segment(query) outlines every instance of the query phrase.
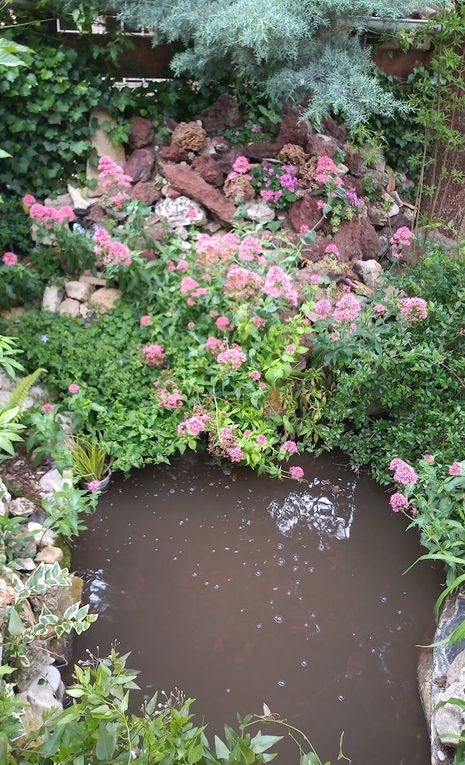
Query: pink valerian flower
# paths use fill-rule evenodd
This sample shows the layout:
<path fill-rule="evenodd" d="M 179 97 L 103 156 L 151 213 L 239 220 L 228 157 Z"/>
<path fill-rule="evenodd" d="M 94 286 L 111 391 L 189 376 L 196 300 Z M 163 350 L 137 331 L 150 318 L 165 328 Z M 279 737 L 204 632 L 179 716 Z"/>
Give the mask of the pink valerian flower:
<path fill-rule="evenodd" d="M 36 199 L 33 195 L 29 194 L 27 194 L 23 196 L 22 201 L 25 208 L 28 209 L 34 204 L 36 203 Z"/>
<path fill-rule="evenodd" d="M 385 306 L 381 304 L 376 304 L 373 306 L 373 310 L 375 314 L 381 315 L 385 314 L 387 310 Z"/>
<path fill-rule="evenodd" d="M 324 252 L 326 253 L 324 254 L 332 254 L 337 255 L 339 254 L 339 250 L 337 246 L 333 243 L 329 243 L 325 248 Z"/>
<path fill-rule="evenodd" d="M 115 162 L 111 157 L 103 156 L 100 159 L 98 164 L 99 180 L 101 188 L 105 191 L 113 190 L 116 187 L 120 189 L 130 189 L 132 182 L 132 177 L 125 173 L 122 167 Z"/>
<path fill-rule="evenodd" d="M 146 363 L 151 366 L 161 366 L 165 359 L 165 354 L 163 346 L 159 344 L 149 344 L 141 349 L 142 353 L 144 354 Z"/>
<path fill-rule="evenodd" d="M 397 230 L 389 240 L 392 247 L 392 255 L 397 258 L 400 257 L 403 248 L 411 245 L 413 237 L 412 231 L 406 226 L 402 226 Z"/>
<path fill-rule="evenodd" d="M 48 207 L 38 203 L 33 203 L 29 209 L 29 216 L 33 219 L 38 221 L 43 224 L 47 228 L 51 228 L 53 224 L 65 224 L 75 220 L 74 210 L 69 206 L 65 206 L 58 208 Z"/>
<path fill-rule="evenodd" d="M 124 192 L 118 192 L 109 198 L 110 203 L 118 210 L 122 210 L 124 204 L 129 198 L 128 194 Z"/>
<path fill-rule="evenodd" d="M 18 262 L 18 258 L 16 254 L 12 252 L 8 251 L 3 254 L 2 261 L 6 266 L 10 267 L 15 266 Z"/>
<path fill-rule="evenodd" d="M 271 266 L 266 274 L 263 289 L 264 294 L 277 298 L 284 297 L 290 305 L 297 305 L 298 294 L 296 288 L 293 283 L 291 278 L 278 266 Z"/>
<path fill-rule="evenodd" d="M 290 478 L 294 480 L 301 480 L 304 476 L 304 470 L 299 466 L 293 466 L 289 468 L 289 470 Z"/>
<path fill-rule="evenodd" d="M 361 304 L 352 294 L 345 294 L 336 302 L 335 309 L 333 313 L 333 318 L 339 322 L 352 322 L 358 318 L 362 308 Z"/>
<path fill-rule="evenodd" d="M 195 244 L 197 259 L 199 263 L 205 266 L 228 261 L 238 252 L 240 245 L 237 235 L 231 232 L 221 236 L 213 236 L 203 233 L 198 236 Z"/>
<path fill-rule="evenodd" d="M 351 207 L 356 208 L 361 212 L 365 207 L 365 203 L 362 197 L 359 197 L 355 189 L 354 188 L 350 188 L 346 190 L 346 196 L 349 203 Z"/>
<path fill-rule="evenodd" d="M 433 463 L 434 461 L 434 456 L 431 454 L 426 454 L 421 458 L 427 463 Z"/>
<path fill-rule="evenodd" d="M 79 385 L 75 383 L 71 383 L 68 387 L 68 391 L 69 393 L 74 395 L 79 393 L 81 389 Z"/>
<path fill-rule="evenodd" d="M 189 263 L 185 260 L 181 260 L 177 263 L 176 268 L 176 270 L 181 271 L 187 271 L 189 267 Z"/>
<path fill-rule="evenodd" d="M 258 381 L 260 380 L 262 375 L 261 375 L 260 371 L 256 370 L 254 370 L 249 373 L 249 377 L 254 381 Z"/>
<path fill-rule="evenodd" d="M 173 260 L 168 260 L 166 266 L 167 264 L 167 268 L 168 272 L 173 272 L 176 270 L 176 266 Z"/>
<path fill-rule="evenodd" d="M 99 491 L 101 486 L 101 481 L 97 480 L 93 480 L 87 483 L 87 488 L 91 493 L 95 493 Z"/>
<path fill-rule="evenodd" d="M 189 321 L 191 322 L 188 322 L 187 327 L 189 330 L 193 330 L 196 326 L 196 325 L 193 321 Z"/>
<path fill-rule="evenodd" d="M 201 433 L 207 431 L 211 419 L 209 414 L 201 411 L 195 413 L 189 418 L 179 424 L 177 428 L 178 436 L 182 437 L 186 435 L 186 432 L 189 436 L 196 437 Z"/>
<path fill-rule="evenodd" d="M 462 475 L 462 468 L 460 463 L 458 462 L 454 462 L 449 466 L 448 471 L 449 475 L 454 476 L 458 476 Z"/>
<path fill-rule="evenodd" d="M 140 326 L 146 326 L 150 324 L 151 320 L 151 316 L 149 315 L 144 315 L 140 317 Z"/>
<path fill-rule="evenodd" d="M 261 381 L 258 385 L 260 389 L 264 390 L 267 387 L 265 382 Z"/>
<path fill-rule="evenodd" d="M 405 298 L 400 300 L 398 305 L 400 314 L 410 322 L 420 321 L 426 319 L 428 314 L 428 308 L 427 303 L 424 299 L 417 297 L 413 297 L 411 298 Z"/>
<path fill-rule="evenodd" d="M 241 155 L 236 158 L 232 167 L 233 172 L 237 173 L 242 174 L 248 173 L 252 166 L 246 157 Z"/>
<path fill-rule="evenodd" d="M 320 298 L 317 302 L 315 306 L 315 312 L 320 319 L 328 319 L 332 312 L 332 306 L 329 300 L 325 298 Z"/>
<path fill-rule="evenodd" d="M 102 227 L 98 227 L 93 236 L 94 248 L 94 252 L 97 257 L 101 257 L 104 265 L 123 266 L 129 266 L 132 262 L 132 258 L 128 247 L 124 244 L 113 239 L 108 231 Z"/>
<path fill-rule="evenodd" d="M 235 446 L 229 450 L 228 455 L 232 462 L 239 462 L 243 460 L 244 459 L 244 455 L 241 447 L 239 446 Z"/>
<path fill-rule="evenodd" d="M 47 414 L 52 413 L 54 410 L 54 406 L 50 403 L 44 403 L 42 406 L 42 412 L 43 412 Z"/>
<path fill-rule="evenodd" d="M 329 334 L 330 339 L 334 342 L 338 342 L 340 340 L 340 336 L 339 333 L 333 330 Z"/>
<path fill-rule="evenodd" d="M 389 504 L 394 512 L 398 512 L 402 509 L 409 509 L 409 502 L 406 496 L 400 492 L 396 492 L 390 496 Z"/>
<path fill-rule="evenodd" d="M 230 348 L 220 352 L 217 357 L 217 362 L 222 365 L 229 367 L 235 370 L 239 369 L 247 360 L 247 356 L 238 344 L 232 344 L 234 345 Z"/>
<path fill-rule="evenodd" d="M 246 439 L 252 435 L 252 431 L 250 429 L 246 429 L 243 434 Z"/>
<path fill-rule="evenodd" d="M 222 351 L 226 349 L 226 342 L 220 339 L 210 335 L 205 343 L 205 349 L 210 352 L 215 356 Z"/>
<path fill-rule="evenodd" d="M 233 264 L 229 269 L 226 276 L 226 280 L 224 290 L 226 295 L 239 299 L 245 299 L 251 297 L 256 297 L 258 293 L 262 288 L 263 284 L 263 277 L 257 273 L 249 269 Z"/>
<path fill-rule="evenodd" d="M 192 292 L 200 286 L 198 281 L 190 276 L 186 276 L 181 280 L 180 289 L 181 294 L 187 294 Z"/>
<path fill-rule="evenodd" d="M 299 231 L 301 234 L 305 234 L 310 232 L 310 227 L 306 224 L 302 224 L 299 229 Z"/>
<path fill-rule="evenodd" d="M 268 441 L 266 437 L 262 434 L 260 434 L 255 439 L 258 446 L 266 446 Z"/>
<path fill-rule="evenodd" d="M 389 466 L 390 470 L 394 472 L 393 478 L 395 482 L 405 485 L 409 485 L 417 483 L 418 479 L 418 475 L 413 468 L 401 459 L 397 458 L 392 460 Z"/>
<path fill-rule="evenodd" d="M 317 202 L 317 208 L 321 211 L 326 207 L 326 203 L 324 200 L 318 199 Z"/>
<path fill-rule="evenodd" d="M 261 256 L 263 252 L 263 248 L 261 242 L 255 237 L 249 235 L 244 238 L 241 243 L 239 249 L 239 260 L 251 262 L 257 259 Z"/>
<path fill-rule="evenodd" d="M 288 453 L 289 454 L 293 454 L 298 453 L 298 447 L 294 440 L 287 440 L 281 445 L 280 450 L 282 452 Z"/>
<path fill-rule="evenodd" d="M 296 345 L 293 343 L 291 343 L 286 346 L 286 352 L 292 355 L 295 354 L 296 350 Z"/>
<path fill-rule="evenodd" d="M 230 321 L 228 317 L 223 316 L 221 316 L 217 318 L 215 322 L 216 326 L 220 331 L 224 331 L 232 329 L 232 326 Z"/>
<path fill-rule="evenodd" d="M 166 408 L 171 410 L 180 409 L 183 405 L 183 400 L 180 391 L 179 391 L 175 382 L 169 379 L 168 379 L 163 382 L 158 380 L 154 385 L 156 398 L 157 396 L 159 407 Z"/>
<path fill-rule="evenodd" d="M 318 274 L 316 273 L 312 273 L 309 278 L 309 283 L 313 285 L 314 285 L 318 284 L 321 280 L 322 277 Z"/>

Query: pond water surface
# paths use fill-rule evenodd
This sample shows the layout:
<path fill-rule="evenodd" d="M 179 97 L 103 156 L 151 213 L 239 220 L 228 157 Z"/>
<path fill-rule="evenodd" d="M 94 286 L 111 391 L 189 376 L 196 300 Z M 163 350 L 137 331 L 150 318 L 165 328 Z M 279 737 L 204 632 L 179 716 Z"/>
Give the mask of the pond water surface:
<path fill-rule="evenodd" d="M 341 731 L 345 731 L 344 750 L 355 765 L 409 765 L 429 762 L 427 733 L 416 686 L 416 645 L 432 639 L 432 607 L 439 590 L 440 572 L 423 563 L 405 576 L 401 574 L 421 553 L 415 531 L 406 532 L 403 518 L 390 512 L 387 494 L 370 479 L 350 471 L 340 455 L 301 459 L 309 484 L 259 478 L 247 469 L 224 470 L 193 454 L 170 465 L 136 471 L 130 479 L 117 478 L 102 499 L 74 553 L 73 567 L 85 576 L 87 598 L 100 619 L 75 642 L 75 660 L 87 658 L 86 650 L 104 656 L 116 640 L 121 651 L 132 651 L 129 666 L 140 669 L 139 683 L 145 695 L 178 687 L 197 700 L 193 710 L 209 723 L 209 736 L 222 731 L 223 722 L 236 722 L 236 713 L 261 713 L 263 702 L 308 734 L 323 758 L 336 759 Z M 288 739 L 282 746 L 281 764 L 299 763 L 295 744 Z"/>

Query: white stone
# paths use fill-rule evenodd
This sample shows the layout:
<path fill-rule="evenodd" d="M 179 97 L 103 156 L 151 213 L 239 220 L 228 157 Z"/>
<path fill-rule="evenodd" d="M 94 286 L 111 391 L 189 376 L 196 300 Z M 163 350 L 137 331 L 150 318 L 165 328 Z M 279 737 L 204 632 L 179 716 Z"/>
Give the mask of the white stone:
<path fill-rule="evenodd" d="M 30 516 L 35 510 L 35 505 L 31 501 L 24 497 L 20 497 L 15 499 L 8 502 L 8 510 L 10 515 L 22 517 L 26 516 Z"/>
<path fill-rule="evenodd" d="M 275 217 L 275 211 L 267 204 L 261 201 L 257 202 L 251 201 L 244 205 L 245 217 L 248 219 L 258 223 L 262 223 L 271 222 Z"/>
<path fill-rule="evenodd" d="M 206 213 L 203 207 L 198 203 L 185 196 L 181 195 L 175 199 L 166 198 L 158 202 L 155 206 L 155 213 L 160 219 L 164 220 L 170 225 L 174 227 L 185 227 L 193 224 L 200 225 L 204 225 L 207 221 Z M 195 210 L 196 216 L 192 215 Z"/>
<path fill-rule="evenodd" d="M 93 200 L 89 199 L 83 195 L 83 190 L 68 183 L 67 188 L 68 192 L 72 200 L 72 207 L 81 210 L 87 209 L 93 204 Z"/>
<path fill-rule="evenodd" d="M 35 522 L 29 522 L 27 526 L 28 531 L 32 536 L 36 544 L 40 547 L 50 546 L 54 546 L 56 541 L 57 536 L 55 532 L 51 530 L 46 528 L 40 524 Z"/>
<path fill-rule="evenodd" d="M 14 561 L 15 568 L 21 571 L 25 571 L 29 572 L 34 570 L 37 567 L 33 559 L 29 557 L 25 558 L 15 558 Z"/>
<path fill-rule="evenodd" d="M 63 552 L 60 548 L 52 546 L 46 546 L 36 555 L 35 560 L 36 563 L 54 564 L 58 562 L 59 563 L 63 558 Z"/>
<path fill-rule="evenodd" d="M 117 121 L 106 111 L 100 108 L 94 108 L 90 115 L 90 125 L 92 130 L 94 125 L 97 124 L 95 132 L 91 133 L 90 140 L 99 157 L 104 156 L 108 156 L 121 166 L 124 167 L 126 161 L 124 148 L 121 143 L 114 145 L 111 141 L 110 134 L 104 130 L 103 125 L 105 123 L 115 126 Z M 93 180 L 98 178 L 98 173 L 97 168 L 93 166 L 88 161 L 86 175 L 88 180 Z M 91 196 L 100 196 L 102 192 L 97 189 L 90 192 Z"/>
<path fill-rule="evenodd" d="M 71 298 L 66 298 L 61 304 L 58 310 L 59 313 L 63 315 L 75 316 L 79 316 L 80 312 L 79 310 L 80 306 L 79 301 L 75 300 Z"/>
<path fill-rule="evenodd" d="M 6 515 L 7 511 L 7 504 L 11 499 L 11 495 L 8 491 L 4 483 L 0 477 L 0 516 Z"/>
<path fill-rule="evenodd" d="M 79 277 L 79 281 L 85 283 L 95 286 L 100 287 L 107 287 L 107 280 L 102 277 L 94 276 L 91 274 L 83 274 Z"/>
<path fill-rule="evenodd" d="M 62 491 L 64 486 L 64 482 L 63 477 L 57 469 L 53 468 L 48 471 L 41 477 L 39 481 L 39 485 L 40 489 L 43 494 L 50 494 L 54 491 Z"/>
<path fill-rule="evenodd" d="M 383 269 L 379 262 L 373 259 L 367 260 L 358 260 L 354 262 L 354 269 L 366 285 L 371 288 L 375 288 L 381 278 L 383 273 Z"/>
<path fill-rule="evenodd" d="M 62 288 L 56 285 L 50 285 L 46 287 L 43 295 L 42 306 L 42 310 L 47 311 L 54 313 L 57 313 L 63 298 L 64 293 Z"/>
<path fill-rule="evenodd" d="M 462 710 L 458 705 L 445 703 L 445 705 L 435 709 L 433 716 L 434 722 L 438 737 L 443 745 L 456 748 L 458 744 L 458 738 L 461 734 L 464 726 L 464 722 Z M 437 696 L 437 702 L 446 702 L 452 697 L 465 700 L 464 682 L 456 682 L 447 686 L 445 690 Z"/>

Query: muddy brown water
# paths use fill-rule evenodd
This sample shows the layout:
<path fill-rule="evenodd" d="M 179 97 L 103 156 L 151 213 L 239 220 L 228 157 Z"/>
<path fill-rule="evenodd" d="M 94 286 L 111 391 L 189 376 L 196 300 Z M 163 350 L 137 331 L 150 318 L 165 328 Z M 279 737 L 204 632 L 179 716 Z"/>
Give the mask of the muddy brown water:
<path fill-rule="evenodd" d="M 429 761 L 428 736 L 416 687 L 416 645 L 432 638 L 432 607 L 439 590 L 440 571 L 422 563 L 404 577 L 402 573 L 421 553 L 415 531 L 405 531 L 404 519 L 390 512 L 387 494 L 367 477 L 352 472 L 338 453 L 322 458 L 298 460 L 305 467 L 308 485 L 256 476 L 246 469 L 224 470 L 193 454 L 166 466 L 135 471 L 130 479 L 117 478 L 100 503 L 74 553 L 73 567 L 85 575 L 87 598 L 100 619 L 74 643 L 75 660 L 87 658 L 87 649 L 103 657 L 117 640 L 121 651 L 131 651 L 130 666 L 140 669 L 139 683 L 145 696 L 177 686 L 196 699 L 196 721 L 208 721 L 209 734 L 221 733 L 223 722 L 235 723 L 237 713 L 261 713 L 263 703 L 309 734 L 322 757 L 336 759 L 340 734 L 344 730 L 344 749 L 355 765 L 425 765 Z M 295 744 L 287 739 L 279 761 L 285 765 L 299 762 Z"/>

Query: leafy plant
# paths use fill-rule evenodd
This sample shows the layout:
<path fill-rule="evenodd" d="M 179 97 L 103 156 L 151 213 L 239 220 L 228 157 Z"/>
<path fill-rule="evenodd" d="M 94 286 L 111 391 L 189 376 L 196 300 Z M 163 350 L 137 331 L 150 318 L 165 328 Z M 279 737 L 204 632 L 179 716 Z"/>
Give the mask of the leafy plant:
<path fill-rule="evenodd" d="M 108 459 L 107 454 L 100 441 L 88 439 L 78 436 L 73 438 L 71 446 L 71 451 L 74 475 L 89 482 L 93 480 L 100 481 L 105 475 L 108 470 Z"/>

